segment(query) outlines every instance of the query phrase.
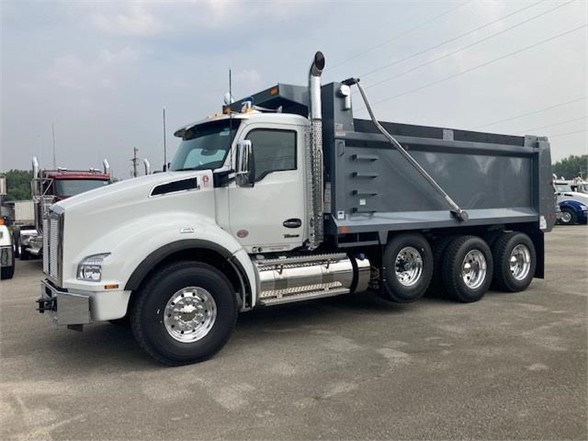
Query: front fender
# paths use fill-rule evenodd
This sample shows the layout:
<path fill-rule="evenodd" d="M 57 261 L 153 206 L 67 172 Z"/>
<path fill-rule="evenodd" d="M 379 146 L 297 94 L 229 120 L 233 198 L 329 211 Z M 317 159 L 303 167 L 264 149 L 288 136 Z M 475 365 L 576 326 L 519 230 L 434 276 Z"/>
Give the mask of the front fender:
<path fill-rule="evenodd" d="M 127 290 L 135 290 L 145 274 L 164 258 L 181 249 L 200 248 L 213 250 L 228 259 L 232 256 L 238 261 L 245 276 L 255 299 L 257 291 L 257 286 L 254 267 L 246 252 L 234 238 L 218 226 L 211 218 L 191 213 L 170 213 L 165 216 L 157 215 L 142 217 L 117 228 L 89 243 L 74 256 L 69 257 L 69 277 L 64 280 L 64 287 L 87 291 L 103 291 L 105 285 L 117 284 Z M 76 279 L 77 266 L 88 255 L 110 253 L 103 265 L 102 279 L 99 283 L 80 281 Z"/>

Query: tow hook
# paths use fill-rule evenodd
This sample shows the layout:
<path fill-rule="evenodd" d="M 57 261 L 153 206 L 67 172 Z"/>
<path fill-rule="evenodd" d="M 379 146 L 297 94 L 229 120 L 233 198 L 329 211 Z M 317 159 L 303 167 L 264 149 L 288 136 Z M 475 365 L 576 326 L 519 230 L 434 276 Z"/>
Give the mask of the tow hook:
<path fill-rule="evenodd" d="M 43 313 L 46 311 L 57 311 L 56 298 L 49 298 L 49 299 L 40 297 L 36 302 L 38 305 L 37 311 L 39 311 L 39 313 Z"/>

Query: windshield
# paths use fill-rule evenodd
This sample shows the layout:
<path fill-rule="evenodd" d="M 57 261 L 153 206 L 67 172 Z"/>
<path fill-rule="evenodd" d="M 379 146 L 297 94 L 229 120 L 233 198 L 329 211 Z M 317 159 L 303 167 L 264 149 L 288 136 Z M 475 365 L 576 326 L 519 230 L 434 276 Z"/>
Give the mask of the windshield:
<path fill-rule="evenodd" d="M 571 192 L 572 190 L 570 185 L 566 183 L 555 183 L 555 187 L 557 192 Z"/>
<path fill-rule="evenodd" d="M 170 167 L 171 171 L 214 169 L 222 166 L 224 162 L 238 127 L 240 121 L 230 120 L 224 120 L 197 126 L 186 131 L 175 155 Z"/>
<path fill-rule="evenodd" d="M 108 185 L 109 181 L 97 180 L 79 180 L 55 180 L 55 187 L 56 195 L 63 196 L 71 196 L 75 195 L 94 189 Z"/>

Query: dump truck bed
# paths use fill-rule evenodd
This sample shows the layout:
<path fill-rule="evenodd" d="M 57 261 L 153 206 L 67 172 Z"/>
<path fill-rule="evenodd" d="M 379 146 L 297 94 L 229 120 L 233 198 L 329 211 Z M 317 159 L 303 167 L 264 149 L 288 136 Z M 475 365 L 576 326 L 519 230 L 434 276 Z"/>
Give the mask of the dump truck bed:
<path fill-rule="evenodd" d="M 334 83 L 323 87 L 324 115 L 323 134 L 327 180 L 330 184 L 326 234 L 378 232 L 382 234 L 396 230 L 424 229 L 519 223 L 544 223 L 544 230 L 552 227 L 553 197 L 549 145 L 546 138 L 531 136 L 513 136 L 445 128 L 381 122 L 382 126 L 390 133 L 470 217 L 465 223 L 452 215 L 445 200 L 378 130 L 372 121 L 353 118 L 351 110 L 343 109 L 337 96 L 338 84 Z"/>

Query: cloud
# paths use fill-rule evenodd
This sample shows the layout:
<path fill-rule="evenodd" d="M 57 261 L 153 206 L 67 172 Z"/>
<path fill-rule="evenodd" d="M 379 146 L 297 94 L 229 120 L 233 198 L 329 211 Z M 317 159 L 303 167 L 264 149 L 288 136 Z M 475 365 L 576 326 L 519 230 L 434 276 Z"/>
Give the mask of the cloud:
<path fill-rule="evenodd" d="M 244 90 L 257 90 L 262 88 L 262 77 L 259 72 L 253 69 L 246 69 L 236 73 L 234 76 L 237 89 Z"/>
<path fill-rule="evenodd" d="M 50 68 L 45 72 L 41 74 L 41 80 L 47 80 L 58 86 L 70 89 L 79 89 L 90 88 L 98 86 L 102 88 L 111 88 L 115 86 L 116 82 L 115 80 L 123 74 L 124 69 L 122 69 L 125 65 L 129 65 L 135 62 L 139 59 L 139 52 L 136 50 L 125 48 L 117 52 L 106 49 L 100 50 L 96 57 L 88 60 L 69 54 L 60 56 L 56 58 Z"/>
<path fill-rule="evenodd" d="M 128 10 L 124 12 L 120 12 L 113 16 L 109 16 L 103 13 L 95 13 L 91 15 L 91 22 L 97 28 L 105 32 L 120 35 L 145 36 L 150 36 L 158 34 L 163 30 L 163 25 L 154 15 L 147 11 L 146 7 L 142 2 L 128 4 Z"/>

